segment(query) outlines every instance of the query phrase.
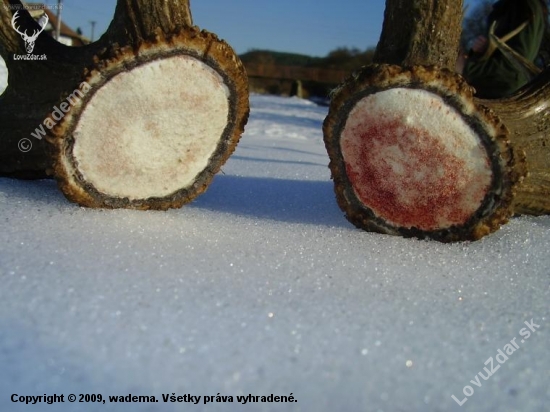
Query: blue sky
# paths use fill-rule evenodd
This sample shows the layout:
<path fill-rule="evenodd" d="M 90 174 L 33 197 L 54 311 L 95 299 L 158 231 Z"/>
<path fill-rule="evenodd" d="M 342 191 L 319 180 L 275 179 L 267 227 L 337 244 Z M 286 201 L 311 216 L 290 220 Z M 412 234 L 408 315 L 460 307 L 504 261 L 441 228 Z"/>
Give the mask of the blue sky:
<path fill-rule="evenodd" d="M 195 24 L 216 34 L 230 43 L 239 54 L 254 48 L 292 52 L 318 56 L 324 56 L 330 51 L 343 46 L 363 49 L 376 46 L 381 32 L 385 4 L 385 0 L 191 0 L 191 7 Z M 95 38 L 106 30 L 114 12 L 116 0 L 63 0 L 62 19 L 73 28 L 80 27 L 87 37 L 91 34 L 91 21 L 96 21 Z M 465 4 L 475 4 L 477 0 L 466 0 Z M 46 4 L 56 4 L 56 0 L 48 0 Z"/>

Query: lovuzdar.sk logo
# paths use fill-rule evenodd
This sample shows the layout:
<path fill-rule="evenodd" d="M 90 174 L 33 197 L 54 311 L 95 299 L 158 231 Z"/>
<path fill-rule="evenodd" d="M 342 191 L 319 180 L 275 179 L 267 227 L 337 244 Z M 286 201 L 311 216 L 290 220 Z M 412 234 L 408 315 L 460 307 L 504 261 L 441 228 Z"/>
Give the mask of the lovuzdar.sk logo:
<path fill-rule="evenodd" d="M 26 55 L 21 55 L 13 54 L 14 60 L 47 60 L 47 55 L 38 55 L 32 54 L 35 46 L 35 43 L 39 35 L 43 32 L 49 21 L 47 14 L 45 14 L 39 19 L 38 24 L 41 28 L 38 30 L 34 30 L 32 34 L 28 35 L 27 30 L 21 31 L 16 21 L 19 16 L 19 11 L 16 11 L 13 16 L 11 21 L 13 29 L 20 35 L 25 43 Z"/>

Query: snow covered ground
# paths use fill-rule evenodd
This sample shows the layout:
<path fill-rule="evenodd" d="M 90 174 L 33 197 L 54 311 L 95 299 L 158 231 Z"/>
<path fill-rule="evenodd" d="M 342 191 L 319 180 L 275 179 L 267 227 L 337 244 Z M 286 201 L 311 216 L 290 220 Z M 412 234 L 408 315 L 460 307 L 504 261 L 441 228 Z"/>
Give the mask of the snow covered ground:
<path fill-rule="evenodd" d="M 0 178 L 0 410 L 5 411 L 331 411 L 546 411 L 550 402 L 550 310 L 550 217 L 517 217 L 495 234 L 473 243 L 446 244 L 367 233 L 350 226 L 335 203 L 320 126 L 328 110 L 298 99 L 253 96 L 251 119 L 239 147 L 205 194 L 183 209 L 164 212 L 89 210 L 67 202 L 52 181 L 17 181 Z M 10 401 L 13 394 L 20 396 L 64 394 L 65 403 L 26 405 Z M 236 395 L 293 395 L 295 403 L 238 403 Z M 154 395 L 159 403 L 109 403 L 108 395 Z M 163 403 L 162 394 L 203 396 L 197 405 Z M 79 403 L 80 394 L 102 394 L 106 404 Z M 234 397 L 232 402 L 216 403 L 216 394 Z M 68 394 L 77 394 L 77 403 L 68 403 Z M 204 395 L 214 397 L 205 406 Z"/>

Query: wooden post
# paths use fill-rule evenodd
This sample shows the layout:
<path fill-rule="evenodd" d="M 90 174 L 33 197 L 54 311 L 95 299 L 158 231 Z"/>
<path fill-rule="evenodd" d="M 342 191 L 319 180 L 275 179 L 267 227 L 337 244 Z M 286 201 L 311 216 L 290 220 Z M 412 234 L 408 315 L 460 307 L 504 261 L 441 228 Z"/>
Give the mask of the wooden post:
<path fill-rule="evenodd" d="M 295 80 L 292 85 L 291 87 L 291 91 L 290 95 L 293 96 L 300 97 L 298 98 L 303 98 L 303 88 L 301 80 Z"/>

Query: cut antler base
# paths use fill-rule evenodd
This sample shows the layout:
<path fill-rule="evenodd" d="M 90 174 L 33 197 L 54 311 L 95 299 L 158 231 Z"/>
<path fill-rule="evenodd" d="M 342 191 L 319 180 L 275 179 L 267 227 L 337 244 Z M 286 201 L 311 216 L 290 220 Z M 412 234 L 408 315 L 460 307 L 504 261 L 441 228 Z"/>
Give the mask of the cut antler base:
<path fill-rule="evenodd" d="M 351 222 L 364 229 L 391 234 L 432 238 L 443 241 L 477 239 L 497 229 L 512 213 L 511 203 L 514 185 L 521 178 L 522 170 L 508 144 L 506 129 L 493 114 L 474 105 L 471 88 L 458 76 L 446 70 L 419 66 L 408 69 L 390 65 L 372 65 L 353 75 L 333 96 L 329 114 L 324 125 L 325 143 L 331 160 L 330 164 L 338 202 Z"/>
<path fill-rule="evenodd" d="M 22 38 L 10 28 L 0 27 L 0 52 L 9 65 L 10 81 L 0 103 L 0 175 L 31 178 L 52 174 L 56 178 L 63 193 L 71 200 L 90 207 L 161 209 L 181 206 L 202 193 L 234 150 L 244 129 L 249 112 L 247 75 L 242 64 L 229 45 L 212 34 L 192 26 L 188 1 L 169 2 L 142 0 L 119 0 L 113 21 L 107 32 L 96 42 L 84 48 L 69 48 L 44 35 L 37 38 L 35 53 L 48 55 L 47 60 L 24 65 L 10 58 L 13 53 L 24 53 Z M 22 13 L 18 22 L 23 33 L 37 26 L 27 13 Z M 0 20 L 8 22 L 13 18 L 8 7 L 0 8 Z M 40 89 L 39 99 L 32 98 L 35 89 Z M 48 76 L 47 87 L 38 88 L 36 83 L 43 84 Z"/>
<path fill-rule="evenodd" d="M 436 239 L 442 241 L 475 240 L 498 229 L 512 215 L 518 213 L 542 214 L 550 213 L 549 122 L 550 71 L 545 71 L 531 84 L 510 98 L 497 101 L 481 101 L 473 97 L 474 90 L 458 75 L 451 71 L 456 63 L 462 16 L 462 1 L 418 0 L 387 0 L 383 30 L 374 58 L 377 65 L 366 67 L 348 79 L 335 93 L 324 126 L 324 135 L 338 202 L 349 220 L 362 229 L 397 235 Z"/>
<path fill-rule="evenodd" d="M 242 133 L 248 112 L 246 77 L 241 66 L 237 64 L 230 48 L 212 34 L 188 28 L 168 39 L 160 38 L 136 48 L 117 49 L 112 57 L 91 70 L 84 83 L 89 89 L 52 131 L 48 140 L 53 144 L 54 173 L 63 191 L 72 200 L 89 207 L 127 207 L 140 209 L 178 207 L 202 193 L 233 151 Z"/>

